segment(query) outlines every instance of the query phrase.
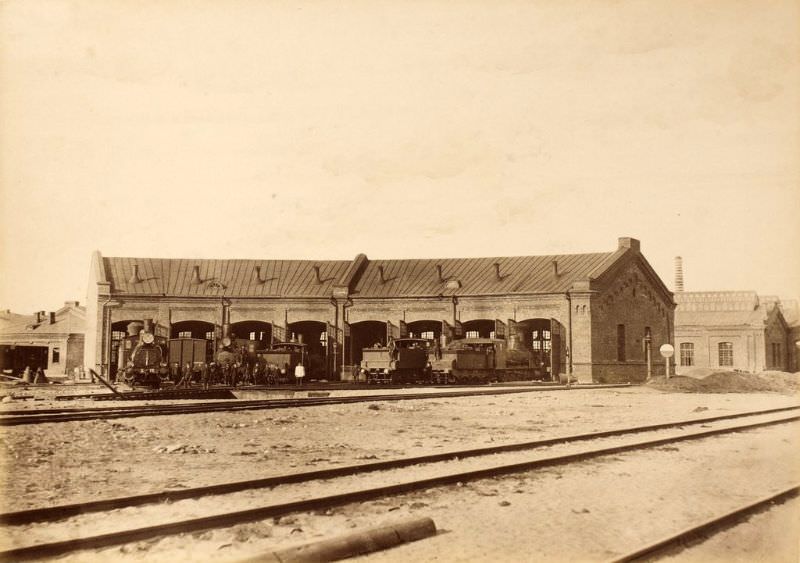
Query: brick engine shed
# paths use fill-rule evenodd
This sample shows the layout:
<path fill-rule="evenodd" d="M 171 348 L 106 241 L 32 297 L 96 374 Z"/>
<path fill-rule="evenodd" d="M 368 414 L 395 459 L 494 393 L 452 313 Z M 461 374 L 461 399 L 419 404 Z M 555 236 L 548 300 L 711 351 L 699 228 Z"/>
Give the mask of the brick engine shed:
<path fill-rule="evenodd" d="M 580 382 L 643 381 L 647 374 L 645 335 L 650 334 L 653 371 L 664 373 L 658 347 L 673 340 L 674 297 L 641 253 L 639 240 L 621 237 L 613 252 L 540 256 L 445 259 L 371 259 L 361 253 L 351 261 L 178 259 L 103 257 L 98 251 L 92 255 L 86 313 L 85 366 L 112 377 L 118 368 L 120 344 L 130 323 L 152 318 L 156 332 L 168 338 L 187 337 L 207 339 L 210 356 L 221 336 L 223 322 L 228 322 L 235 335 L 261 344 L 292 339 L 306 343 L 315 360 L 314 370 L 319 378 L 334 379 L 347 378 L 353 364 L 360 362 L 362 349 L 401 336 L 411 335 L 445 342 L 465 336 L 506 339 L 509 348 L 529 351 L 540 379 L 558 379 L 570 374 Z"/>

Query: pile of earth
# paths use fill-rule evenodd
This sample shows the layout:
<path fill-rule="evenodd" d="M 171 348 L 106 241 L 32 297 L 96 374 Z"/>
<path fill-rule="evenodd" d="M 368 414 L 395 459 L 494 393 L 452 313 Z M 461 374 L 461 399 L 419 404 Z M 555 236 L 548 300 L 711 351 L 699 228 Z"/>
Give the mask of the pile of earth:
<path fill-rule="evenodd" d="M 657 377 L 648 382 L 648 386 L 665 391 L 695 393 L 739 393 L 772 392 L 787 394 L 796 394 L 800 389 L 800 372 L 792 374 L 787 372 L 773 371 L 767 371 L 756 374 L 731 371 L 715 371 L 703 377 L 671 376 L 668 380 L 664 377 Z"/>

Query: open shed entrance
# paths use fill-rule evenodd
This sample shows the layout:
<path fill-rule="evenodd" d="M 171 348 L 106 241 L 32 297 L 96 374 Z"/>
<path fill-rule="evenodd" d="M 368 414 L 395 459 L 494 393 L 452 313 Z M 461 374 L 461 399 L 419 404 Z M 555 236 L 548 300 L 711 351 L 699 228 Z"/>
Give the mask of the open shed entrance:
<path fill-rule="evenodd" d="M 516 337 L 515 341 L 518 348 L 530 352 L 531 365 L 535 379 L 553 380 L 557 381 L 566 363 L 566 344 L 564 336 L 565 332 L 563 325 L 555 319 L 533 318 L 515 323 Z"/>

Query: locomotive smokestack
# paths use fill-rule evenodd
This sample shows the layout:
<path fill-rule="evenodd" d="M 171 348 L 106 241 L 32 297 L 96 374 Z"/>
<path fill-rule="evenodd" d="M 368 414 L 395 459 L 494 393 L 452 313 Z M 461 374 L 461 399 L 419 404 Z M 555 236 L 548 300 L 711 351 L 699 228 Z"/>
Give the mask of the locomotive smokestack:
<path fill-rule="evenodd" d="M 675 292 L 684 292 L 684 280 L 682 262 L 682 256 L 676 256 L 674 260 L 675 266 Z"/>
<path fill-rule="evenodd" d="M 144 281 L 140 278 L 139 273 L 139 268 L 138 264 L 134 264 L 133 267 L 133 272 L 130 278 L 129 277 L 128 283 L 132 284 L 136 284 L 141 282 Z"/>
<path fill-rule="evenodd" d="M 154 332 L 153 327 L 153 319 L 143 319 L 143 330 L 148 333 L 152 333 Z"/>
<path fill-rule="evenodd" d="M 200 269 L 199 265 L 195 265 L 193 268 L 192 280 L 191 280 L 193 284 L 200 284 L 201 282 L 200 273 Z"/>

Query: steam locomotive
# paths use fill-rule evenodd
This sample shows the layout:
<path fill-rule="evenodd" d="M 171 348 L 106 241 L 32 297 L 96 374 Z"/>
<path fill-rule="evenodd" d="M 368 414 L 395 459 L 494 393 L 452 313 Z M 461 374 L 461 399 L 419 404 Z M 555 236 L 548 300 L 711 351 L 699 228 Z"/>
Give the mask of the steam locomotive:
<path fill-rule="evenodd" d="M 123 353 L 120 358 L 123 365 L 121 372 L 122 380 L 127 384 L 133 387 L 146 387 L 157 389 L 169 378 L 169 370 L 167 362 L 167 355 L 168 343 L 166 338 L 155 335 L 151 321 L 146 319 L 143 323 L 133 322 L 128 325 L 128 336 L 123 339 L 121 344 Z"/>
<path fill-rule="evenodd" d="M 367 383 L 418 383 L 430 381 L 431 371 L 428 360 L 430 341 L 419 338 L 399 338 L 390 341 L 389 346 L 374 348 L 363 348 L 362 353 L 361 370 L 365 374 Z"/>

